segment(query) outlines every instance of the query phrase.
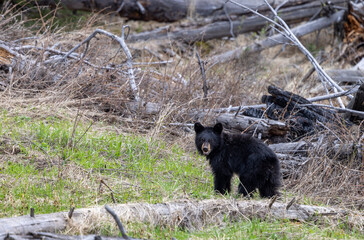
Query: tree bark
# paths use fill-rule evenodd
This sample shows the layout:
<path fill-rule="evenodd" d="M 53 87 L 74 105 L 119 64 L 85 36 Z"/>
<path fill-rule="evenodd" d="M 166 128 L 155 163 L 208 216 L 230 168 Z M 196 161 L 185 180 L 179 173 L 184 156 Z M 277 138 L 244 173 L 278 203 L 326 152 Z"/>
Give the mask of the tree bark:
<path fill-rule="evenodd" d="M 260 30 L 267 25 L 267 21 L 258 16 L 249 16 L 242 19 L 238 19 L 231 22 L 227 21 L 221 21 L 212 23 L 197 29 L 179 29 L 169 33 L 166 28 L 161 31 L 153 31 L 130 35 L 129 41 L 135 41 L 153 39 L 165 39 L 178 40 L 190 43 L 197 41 L 204 40 L 204 41 L 228 36 L 231 37 L 231 27 L 234 35 Z M 288 23 L 295 23 L 311 17 L 321 10 L 321 3 L 316 1 L 302 5 L 283 8 L 279 11 L 280 17 Z M 304 29 L 311 32 L 328 26 L 332 24 L 332 22 L 317 26 L 316 27 L 317 21 L 316 23 L 309 26 L 315 30 Z M 335 4 L 343 4 L 345 0 L 335 0 Z M 266 16 L 272 16 L 272 13 L 267 13 Z M 329 18 L 326 22 L 331 20 Z"/>
<path fill-rule="evenodd" d="M 247 46 L 240 47 L 230 51 L 211 57 L 208 61 L 212 63 L 210 64 L 222 63 L 230 61 L 235 59 L 239 59 L 243 54 L 247 54 L 261 51 L 268 48 L 287 43 L 289 43 L 289 40 L 281 34 L 277 34 L 273 36 Z M 326 28 L 337 22 L 341 21 L 344 15 L 344 11 L 340 11 L 329 17 L 324 17 L 304 24 L 296 27 L 291 30 L 297 36 L 295 37 L 300 37 L 313 32 L 319 30 Z"/>
<path fill-rule="evenodd" d="M 163 22 L 172 22 L 180 20 L 190 16 L 208 17 L 225 16 L 227 12 L 230 15 L 241 15 L 246 14 L 249 12 L 231 3 L 226 3 L 226 7 L 224 7 L 226 0 L 137 0 L 85 0 L 81 1 L 77 0 L 61 0 L 61 3 L 68 8 L 72 10 L 99 11 L 106 13 L 115 12 L 119 14 L 120 16 L 135 20 L 143 20 L 147 21 L 151 20 Z M 266 11 L 269 9 L 263 0 L 249 1 L 251 0 L 234 0 L 237 2 L 259 11 Z M 297 5 L 309 2 L 314 2 L 314 0 L 292 0 L 285 3 L 284 7 Z M 284 0 L 268 0 L 269 3 L 275 8 L 284 2 Z M 43 3 L 46 4 L 55 5 L 55 0 L 44 0 Z"/>
<path fill-rule="evenodd" d="M 362 79 L 363 81 L 364 76 L 363 72 L 361 70 L 343 69 L 329 69 L 328 71 L 327 69 L 327 74 L 335 81 L 340 84 L 344 84 L 347 83 L 352 84 L 356 84 L 361 83 Z"/>
<path fill-rule="evenodd" d="M 285 123 L 278 121 L 267 119 L 257 118 L 246 116 L 231 114 L 227 113 L 219 114 L 208 114 L 204 112 L 199 112 L 195 113 L 189 113 L 190 118 L 195 119 L 200 119 L 208 117 L 213 118 L 218 122 L 222 123 L 226 129 L 232 129 L 241 132 L 251 134 L 255 133 L 256 137 L 259 133 L 264 138 L 268 138 L 276 136 L 282 136 L 282 137 L 286 135 L 289 129 Z"/>
<path fill-rule="evenodd" d="M 0 234 L 0 239 L 4 239 L 9 240 L 7 239 L 14 240 L 32 240 L 30 239 L 39 240 L 39 239 L 46 240 L 99 240 L 97 239 L 104 240 L 119 240 L 122 238 L 118 237 L 109 237 L 97 235 L 86 235 L 74 236 L 55 234 L 43 232 L 33 232 L 35 231 L 24 234 Z M 129 240 L 140 240 L 133 238 L 129 238 Z"/>
<path fill-rule="evenodd" d="M 326 221 L 342 222 L 346 223 L 350 226 L 361 227 L 364 225 L 364 220 L 359 212 L 328 207 L 323 207 L 293 204 L 289 207 L 286 203 L 276 202 L 270 207 L 269 200 L 239 200 L 212 199 L 210 200 L 194 201 L 184 200 L 176 202 L 153 204 L 144 203 L 120 204 L 111 206 L 122 222 L 141 222 L 155 226 L 184 228 L 189 230 L 200 229 L 206 226 L 223 224 L 226 219 L 230 219 L 236 221 L 255 218 L 268 219 L 272 220 L 277 219 L 286 219 L 296 221 L 316 221 L 322 219 Z M 75 210 L 72 219 L 68 219 L 67 213 L 55 213 L 51 214 L 37 215 L 33 218 L 26 216 L 0 219 L 0 233 L 24 234 L 36 231 L 47 231 L 51 232 L 60 231 L 71 225 L 73 229 L 81 229 L 93 222 L 101 223 L 99 222 L 114 224 L 113 220 L 107 213 L 104 207 L 95 207 Z M 48 222 L 47 226 L 44 222 Z M 58 223 L 56 226 L 54 222 Z"/>

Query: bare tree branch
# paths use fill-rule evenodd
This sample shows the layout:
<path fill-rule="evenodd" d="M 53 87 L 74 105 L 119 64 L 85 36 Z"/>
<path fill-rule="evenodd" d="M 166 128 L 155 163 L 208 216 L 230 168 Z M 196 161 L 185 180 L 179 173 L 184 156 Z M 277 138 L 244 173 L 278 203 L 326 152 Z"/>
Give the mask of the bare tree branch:
<path fill-rule="evenodd" d="M 69 56 L 84 44 L 86 44 L 86 48 L 83 55 L 85 54 L 88 48 L 89 43 L 97 34 L 101 34 L 105 35 L 118 42 L 124 51 L 127 57 L 127 63 L 130 87 L 137 103 L 140 100 L 138 88 L 135 81 L 133 66 L 132 56 L 129 49 L 126 44 L 125 41 L 124 34 L 124 30 L 127 26 L 123 26 L 123 33 L 121 37 L 119 37 L 113 34 L 101 29 L 96 29 L 92 34 L 79 44 L 70 50 L 67 54 L 63 56 L 63 60 L 67 59 Z"/>
<path fill-rule="evenodd" d="M 324 71 L 317 61 L 312 55 L 302 44 L 289 27 L 285 22 L 272 7 L 266 0 L 264 0 L 266 4 L 274 15 L 278 22 L 276 22 L 273 20 L 248 7 L 237 2 L 233 0 L 227 0 L 230 2 L 245 9 L 246 9 L 270 22 L 273 26 L 277 28 L 281 34 L 287 38 L 297 46 L 305 55 L 313 65 L 318 73 L 321 79 L 329 84 L 333 88 L 335 92 L 339 91 L 342 92 L 344 91 L 337 83 L 333 81 L 329 75 Z M 342 108 L 346 108 L 343 103 L 339 97 L 338 99 L 339 104 Z M 352 98 L 351 94 L 348 96 Z"/>

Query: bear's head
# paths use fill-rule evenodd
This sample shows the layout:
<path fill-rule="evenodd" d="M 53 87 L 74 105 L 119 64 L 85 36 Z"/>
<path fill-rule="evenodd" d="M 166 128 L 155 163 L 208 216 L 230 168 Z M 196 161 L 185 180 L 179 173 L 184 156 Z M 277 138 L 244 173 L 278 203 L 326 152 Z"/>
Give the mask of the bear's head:
<path fill-rule="evenodd" d="M 223 129 L 223 125 L 220 123 L 215 124 L 215 126 L 211 127 L 205 127 L 197 121 L 194 125 L 194 129 L 196 133 L 196 136 L 195 141 L 198 152 L 203 155 L 208 156 L 215 150 L 218 149 L 221 145 L 221 136 Z"/>

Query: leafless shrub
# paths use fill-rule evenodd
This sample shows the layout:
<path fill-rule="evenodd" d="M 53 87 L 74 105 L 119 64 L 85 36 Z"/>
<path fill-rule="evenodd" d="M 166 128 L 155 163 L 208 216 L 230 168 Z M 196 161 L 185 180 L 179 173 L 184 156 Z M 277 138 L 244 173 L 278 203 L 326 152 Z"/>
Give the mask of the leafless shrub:
<path fill-rule="evenodd" d="M 363 142 L 360 142 L 360 127 L 354 126 L 349 129 L 342 126 L 335 126 L 335 128 L 318 133 L 308 138 L 312 145 L 308 151 L 310 161 L 299 171 L 295 177 L 286 181 L 287 187 L 291 191 L 303 196 L 311 198 L 311 200 L 320 202 L 324 204 L 338 205 L 360 209 L 363 208 L 364 180 L 363 152 Z"/>

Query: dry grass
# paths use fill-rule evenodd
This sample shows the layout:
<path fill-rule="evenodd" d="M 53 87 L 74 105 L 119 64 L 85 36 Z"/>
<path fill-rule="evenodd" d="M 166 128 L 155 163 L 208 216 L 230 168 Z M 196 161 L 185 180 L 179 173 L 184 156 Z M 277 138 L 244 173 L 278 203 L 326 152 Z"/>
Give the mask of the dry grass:
<path fill-rule="evenodd" d="M 310 160 L 293 179 L 286 181 L 287 188 L 300 195 L 308 197 L 312 200 L 323 204 L 338 205 L 345 207 L 349 207 L 357 209 L 363 209 L 364 205 L 363 198 L 364 194 L 363 155 L 361 142 L 362 132 L 359 126 L 353 126 L 349 128 L 344 126 L 331 126 L 332 129 L 320 132 L 313 136 L 307 137 L 307 140 L 313 144 L 309 150 L 308 156 Z"/>

